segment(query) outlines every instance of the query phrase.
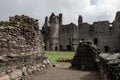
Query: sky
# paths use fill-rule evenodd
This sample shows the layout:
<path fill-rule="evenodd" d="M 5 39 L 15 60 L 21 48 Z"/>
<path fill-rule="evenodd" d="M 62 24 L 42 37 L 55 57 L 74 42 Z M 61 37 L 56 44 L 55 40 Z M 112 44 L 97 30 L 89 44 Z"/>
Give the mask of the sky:
<path fill-rule="evenodd" d="M 40 28 L 41 28 L 44 22 L 44 20 L 46 16 L 50 16 L 53 11 L 57 16 L 60 13 L 64 14 L 63 15 L 63 24 L 68 24 L 72 22 L 76 24 L 77 24 L 78 20 L 78 16 L 81 15 L 83 16 L 83 21 L 91 24 L 96 21 L 110 20 L 108 21 L 112 22 L 114 19 L 115 15 L 117 11 L 120 11 L 120 0 L 0 0 L 0 20 L 8 21 L 9 20 L 9 16 L 13 16 L 17 14 L 18 15 L 23 15 L 23 14 L 39 20 L 39 22 Z"/>

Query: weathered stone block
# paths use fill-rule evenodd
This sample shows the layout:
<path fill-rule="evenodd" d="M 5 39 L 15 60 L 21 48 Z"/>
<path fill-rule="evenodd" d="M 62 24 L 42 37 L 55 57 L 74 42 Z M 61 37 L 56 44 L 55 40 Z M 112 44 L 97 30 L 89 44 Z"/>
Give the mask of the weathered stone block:
<path fill-rule="evenodd" d="M 10 79 L 9 75 L 5 75 L 1 77 L 0 76 L 0 80 L 10 80 Z"/>
<path fill-rule="evenodd" d="M 22 77 L 22 71 L 20 70 L 16 70 L 18 69 L 15 70 L 11 73 L 9 75 L 11 79 L 16 80 L 18 78 Z"/>

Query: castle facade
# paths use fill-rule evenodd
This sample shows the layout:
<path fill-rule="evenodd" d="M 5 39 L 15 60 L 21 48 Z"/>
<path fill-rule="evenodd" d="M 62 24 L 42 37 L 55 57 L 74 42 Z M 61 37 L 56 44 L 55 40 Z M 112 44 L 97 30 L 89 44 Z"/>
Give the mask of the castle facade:
<path fill-rule="evenodd" d="M 95 22 L 92 24 L 84 23 L 81 14 L 78 18 L 78 23 L 77 25 L 73 23 L 68 24 L 64 25 L 62 23 L 62 14 L 59 14 L 57 17 L 53 12 L 50 17 L 46 17 L 45 20 L 45 22 L 42 28 L 42 33 L 44 37 L 45 47 L 46 50 L 62 50 L 71 51 L 75 51 L 80 41 L 82 41 L 87 40 L 93 42 L 95 46 L 99 48 L 101 52 L 116 52 L 120 51 L 120 12 L 118 12 L 117 11 L 116 16 L 112 23 L 111 23 L 108 21 L 101 21 Z"/>

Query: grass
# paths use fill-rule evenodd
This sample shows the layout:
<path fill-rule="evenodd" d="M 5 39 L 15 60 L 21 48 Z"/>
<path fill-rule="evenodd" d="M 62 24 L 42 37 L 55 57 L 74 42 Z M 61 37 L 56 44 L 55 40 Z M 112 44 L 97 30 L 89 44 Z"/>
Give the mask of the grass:
<path fill-rule="evenodd" d="M 45 51 L 45 56 L 48 57 L 49 60 L 54 63 L 58 63 L 57 62 L 56 60 L 61 57 L 72 59 L 74 55 L 74 52 L 70 52 L 62 51 Z"/>

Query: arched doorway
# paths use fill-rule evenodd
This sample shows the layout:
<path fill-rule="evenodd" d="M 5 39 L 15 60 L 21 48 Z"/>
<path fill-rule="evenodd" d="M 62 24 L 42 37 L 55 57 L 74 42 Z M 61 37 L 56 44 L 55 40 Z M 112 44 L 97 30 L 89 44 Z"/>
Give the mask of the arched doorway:
<path fill-rule="evenodd" d="M 72 49 L 71 45 L 67 45 L 67 47 L 66 45 L 67 51 L 71 51 Z"/>
<path fill-rule="evenodd" d="M 58 49 L 57 45 L 56 47 L 55 45 L 55 51 L 59 50 Z"/>
<path fill-rule="evenodd" d="M 109 50 L 109 46 L 104 46 L 105 53 L 106 52 L 110 51 Z"/>
<path fill-rule="evenodd" d="M 62 50 L 62 45 L 60 45 L 60 50 Z"/>

